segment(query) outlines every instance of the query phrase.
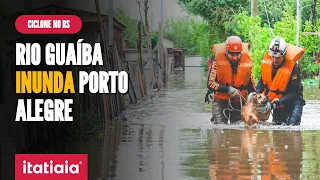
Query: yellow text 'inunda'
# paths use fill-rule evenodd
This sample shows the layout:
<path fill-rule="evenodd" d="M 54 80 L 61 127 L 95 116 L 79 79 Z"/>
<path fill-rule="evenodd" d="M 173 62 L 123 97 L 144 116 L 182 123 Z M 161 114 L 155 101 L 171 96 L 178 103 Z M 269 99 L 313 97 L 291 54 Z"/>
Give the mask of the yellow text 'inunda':
<path fill-rule="evenodd" d="M 67 70 L 66 75 L 64 80 L 64 75 L 59 71 L 16 71 L 16 93 L 71 93 L 75 93 L 72 71 L 68 71 Z"/>

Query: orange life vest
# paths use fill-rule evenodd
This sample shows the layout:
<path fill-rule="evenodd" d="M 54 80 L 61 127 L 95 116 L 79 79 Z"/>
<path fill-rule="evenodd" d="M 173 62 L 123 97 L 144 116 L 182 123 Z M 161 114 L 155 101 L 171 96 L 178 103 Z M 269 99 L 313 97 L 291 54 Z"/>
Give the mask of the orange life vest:
<path fill-rule="evenodd" d="M 261 66 L 261 72 L 263 84 L 268 88 L 268 96 L 270 101 L 274 100 L 276 98 L 281 99 L 286 91 L 287 90 L 287 86 L 290 79 L 293 68 L 296 63 L 302 56 L 305 52 L 305 49 L 303 48 L 298 47 L 291 44 L 287 43 L 287 50 L 286 54 L 284 58 L 284 63 L 278 70 L 273 80 L 272 79 L 272 67 L 273 61 L 268 52 L 266 52 L 262 61 Z"/>
<path fill-rule="evenodd" d="M 221 44 L 216 44 L 211 46 L 211 48 L 215 56 L 217 68 L 217 82 L 224 85 L 231 86 L 232 86 L 240 90 L 242 96 L 247 99 L 248 92 L 247 91 L 247 87 L 251 79 L 252 65 L 252 61 L 249 55 L 249 51 L 248 49 L 249 43 L 243 43 L 243 49 L 241 53 L 241 57 L 236 74 L 233 74 L 232 68 L 230 63 L 226 55 L 226 50 L 225 43 L 219 43 Z M 226 92 L 227 93 L 221 92 L 216 92 L 214 98 L 220 100 L 229 100 L 230 95 Z M 240 99 L 238 98 L 233 98 L 233 102 L 235 103 L 239 103 Z"/>

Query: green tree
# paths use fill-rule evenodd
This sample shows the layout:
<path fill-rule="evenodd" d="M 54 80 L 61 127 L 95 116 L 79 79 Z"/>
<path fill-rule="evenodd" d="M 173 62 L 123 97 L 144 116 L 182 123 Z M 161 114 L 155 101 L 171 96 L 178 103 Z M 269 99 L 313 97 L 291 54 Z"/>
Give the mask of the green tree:
<path fill-rule="evenodd" d="M 165 21 L 164 28 L 164 36 L 165 36 L 173 40 L 174 42 L 175 47 L 180 48 L 187 48 L 187 54 L 197 54 L 199 53 L 199 49 L 194 42 L 194 38 L 195 38 L 192 33 L 191 19 L 188 17 L 185 17 L 181 18 L 174 18 L 168 19 Z"/>
<path fill-rule="evenodd" d="M 165 28 L 165 34 L 170 38 L 174 40 L 176 47 L 188 48 L 187 55 L 201 55 L 203 58 L 202 64 L 205 70 L 207 66 L 207 59 L 213 55 L 210 46 L 216 43 L 224 42 L 227 36 L 234 35 L 240 36 L 244 42 L 249 42 L 251 45 L 251 56 L 254 63 L 253 71 L 256 81 L 260 78 L 260 71 L 261 60 L 265 54 L 271 39 L 277 36 L 283 37 L 287 42 L 296 45 L 296 4 L 294 0 L 282 1 L 258 1 L 258 13 L 256 17 L 251 17 L 250 6 L 250 2 L 245 0 L 238 0 L 234 1 L 226 0 L 213 1 L 201 0 L 178 0 L 181 6 L 192 15 L 199 16 L 202 20 L 198 18 L 189 18 L 171 19 L 167 21 Z M 299 37 L 299 46 L 306 48 L 306 52 L 303 57 L 299 62 L 302 72 L 302 77 L 307 78 L 316 74 L 319 70 L 319 66 L 314 63 L 316 56 L 314 55 L 320 51 L 320 39 L 316 36 L 301 34 L 305 31 L 320 32 L 319 19 L 317 24 L 313 25 L 309 19 L 311 19 L 311 5 L 312 0 L 301 0 L 302 12 L 301 27 Z M 318 13 L 320 8 L 316 8 Z"/>
<path fill-rule="evenodd" d="M 231 0 L 220 0 L 216 1 L 200 0 L 178 0 L 178 3 L 188 12 L 193 15 L 202 17 L 203 19 L 213 23 L 213 24 L 217 25 L 217 28 L 223 28 L 223 22 L 231 21 L 230 20 L 230 18 L 242 11 L 249 11 L 251 7 L 247 5 L 251 4 L 249 0 L 239 0 L 235 1 Z"/>
<path fill-rule="evenodd" d="M 301 42 L 301 46 L 305 47 L 306 49 L 306 54 L 302 62 L 301 61 L 302 77 L 305 78 L 312 77 L 313 75 L 317 75 L 319 71 L 320 67 L 320 65 L 319 64 L 315 64 L 316 58 L 316 53 L 319 53 L 320 49 L 320 38 L 314 35 L 302 35 Z M 320 28 L 320 24 L 319 19 L 316 26 L 313 26 L 311 21 L 307 20 L 304 27 L 304 31 L 313 32 L 311 31 L 319 32 Z"/>
<path fill-rule="evenodd" d="M 123 33 L 124 39 L 128 41 L 128 47 L 131 48 L 137 48 L 138 30 L 138 22 L 135 20 L 130 18 L 122 9 L 118 8 L 115 12 L 115 16 L 120 22 L 126 26 L 126 28 Z"/>
<path fill-rule="evenodd" d="M 225 23 L 226 31 L 229 32 L 231 31 L 243 38 L 243 40 L 252 43 L 252 51 L 251 56 L 253 60 L 254 64 L 253 72 L 256 79 L 260 78 L 260 70 L 261 60 L 266 52 L 268 47 L 270 40 L 276 36 L 282 37 L 289 43 L 296 45 L 296 22 L 293 13 L 288 6 L 281 20 L 274 23 L 274 28 L 269 28 L 268 24 L 263 24 L 259 16 L 254 17 L 250 17 L 246 12 L 241 13 L 235 17 L 231 23 Z M 310 77 L 319 71 L 319 66 L 314 63 L 315 59 L 314 52 L 319 52 L 320 42 L 319 38 L 315 36 L 305 35 L 300 32 L 300 39 L 299 46 L 305 48 L 306 52 L 303 57 L 299 62 L 302 72 L 302 77 L 306 78 Z M 310 21 L 306 21 L 304 26 L 302 28 L 303 31 L 311 31 L 319 29 L 319 23 L 316 28 L 312 26 Z"/>

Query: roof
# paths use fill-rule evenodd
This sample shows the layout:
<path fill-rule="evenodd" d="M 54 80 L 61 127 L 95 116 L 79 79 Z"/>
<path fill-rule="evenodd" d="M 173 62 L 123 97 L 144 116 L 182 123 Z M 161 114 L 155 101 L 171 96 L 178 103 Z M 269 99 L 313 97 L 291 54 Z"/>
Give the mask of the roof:
<path fill-rule="evenodd" d="M 168 40 L 171 40 L 173 42 L 175 41 L 173 39 L 166 36 L 162 37 Z"/>
<path fill-rule="evenodd" d="M 173 52 L 179 52 L 183 53 L 188 50 L 187 49 L 187 48 L 172 48 Z"/>
<path fill-rule="evenodd" d="M 182 51 L 187 50 L 187 48 L 171 48 L 175 51 Z"/>
<path fill-rule="evenodd" d="M 93 12 L 90 12 L 76 9 L 65 7 L 54 5 L 53 4 L 48 6 L 38 7 L 31 10 L 30 14 L 38 14 L 36 15 L 45 14 L 61 14 L 72 15 L 76 15 L 84 22 L 98 22 L 98 20 L 97 13 Z M 1 21 L 5 21 L 15 19 L 17 18 L 25 12 L 21 11 L 20 11 L 15 13 L 2 16 Z M 113 16 L 114 25 L 122 30 L 123 30 L 127 27 L 119 21 L 114 17 Z M 108 15 L 104 14 L 101 14 L 102 18 L 102 21 L 107 22 L 108 20 Z M 56 13 L 51 13 L 54 12 Z"/>

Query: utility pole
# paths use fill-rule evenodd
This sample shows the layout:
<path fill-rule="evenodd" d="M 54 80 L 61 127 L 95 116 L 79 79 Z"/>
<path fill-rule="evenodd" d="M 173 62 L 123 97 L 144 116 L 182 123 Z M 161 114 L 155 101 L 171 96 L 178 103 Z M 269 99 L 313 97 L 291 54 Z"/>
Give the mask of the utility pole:
<path fill-rule="evenodd" d="M 164 20 L 164 11 L 163 4 L 163 0 L 161 0 L 161 44 L 163 41 L 163 34 Z"/>
<path fill-rule="evenodd" d="M 160 35 L 160 39 L 159 43 L 160 47 L 159 50 L 160 50 L 158 54 L 160 61 L 161 68 L 159 68 L 159 75 L 161 87 L 163 87 L 164 83 L 163 85 L 165 75 L 164 74 L 165 71 L 164 70 L 165 67 L 164 66 L 165 62 L 164 61 L 165 59 L 163 54 L 164 50 L 163 43 L 163 31 L 164 33 L 163 28 L 164 24 L 163 19 L 164 17 L 163 13 L 164 15 L 163 10 L 164 12 L 163 3 L 164 0 L 161 0 L 161 15 L 160 32 L 161 32 Z"/>
<path fill-rule="evenodd" d="M 257 0 L 251 0 L 251 16 L 253 17 L 257 15 Z"/>
<path fill-rule="evenodd" d="M 163 9 L 164 11 L 163 6 L 163 0 L 161 0 L 161 26 L 163 26 Z M 161 30 L 163 29 L 162 27 Z M 161 33 L 162 35 L 162 32 Z"/>
<path fill-rule="evenodd" d="M 297 8 L 296 12 L 297 10 L 296 17 L 296 46 L 299 46 L 299 39 L 300 23 L 300 15 L 301 17 L 300 12 L 300 0 L 296 0 L 297 6 Z"/>
<path fill-rule="evenodd" d="M 251 0 L 251 17 L 253 17 L 257 15 L 257 1 L 259 0 Z M 251 43 L 252 43 L 252 35 L 253 33 L 251 28 L 249 31 L 249 35 Z M 251 54 L 252 53 L 254 48 L 253 44 L 250 49 Z"/>
<path fill-rule="evenodd" d="M 163 25 L 164 27 L 163 23 L 164 25 L 163 18 L 164 15 L 163 14 L 164 9 L 163 6 L 163 0 L 161 0 L 161 27 L 160 28 L 161 34 L 160 38 L 161 36 L 160 42 L 162 47 L 163 44 L 162 45 L 163 41 Z M 161 48 L 161 52 L 162 52 L 162 48 L 163 49 L 161 46 L 160 50 Z M 161 55 L 160 57 L 162 57 L 162 53 Z"/>

